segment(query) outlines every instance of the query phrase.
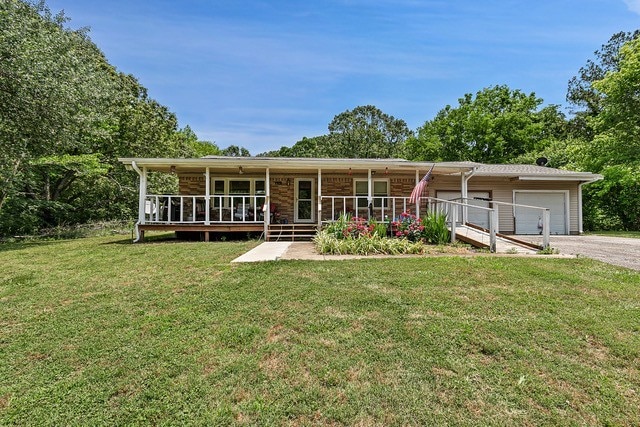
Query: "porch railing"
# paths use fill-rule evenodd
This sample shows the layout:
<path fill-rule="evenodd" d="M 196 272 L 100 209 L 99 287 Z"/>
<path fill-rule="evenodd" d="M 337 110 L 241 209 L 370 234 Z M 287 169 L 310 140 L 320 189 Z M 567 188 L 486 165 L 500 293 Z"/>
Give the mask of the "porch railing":
<path fill-rule="evenodd" d="M 157 224 L 177 224 L 238 223 L 264 223 L 264 217 L 262 208 L 265 202 L 265 195 L 213 195 L 208 197 L 201 195 L 158 195 L 150 194 L 145 196 L 145 202 L 144 223 Z"/>
<path fill-rule="evenodd" d="M 340 216 L 349 214 L 358 217 L 372 217 L 380 221 L 386 221 L 395 219 L 405 212 L 411 211 L 415 214 L 415 204 L 409 202 L 409 197 L 398 197 L 382 196 L 372 197 L 370 205 L 367 196 L 321 196 L 323 209 L 330 205 L 330 212 L 328 215 L 323 210 L 323 218 L 325 222 L 329 222 L 337 220 Z M 422 203 L 422 210 L 427 207 Z"/>

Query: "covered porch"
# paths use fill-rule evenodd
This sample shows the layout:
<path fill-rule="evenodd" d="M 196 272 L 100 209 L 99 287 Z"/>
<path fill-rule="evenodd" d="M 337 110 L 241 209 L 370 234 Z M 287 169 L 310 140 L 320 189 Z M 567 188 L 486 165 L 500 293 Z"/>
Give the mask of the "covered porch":
<path fill-rule="evenodd" d="M 466 198 L 466 183 L 475 167 L 466 163 L 453 163 L 409 162 L 404 160 L 268 158 L 252 157 L 247 158 L 215 157 L 196 159 L 121 159 L 125 166 L 137 172 L 140 177 L 138 219 L 136 226 L 137 240 L 143 238 L 145 230 L 195 231 L 205 233 L 205 241 L 211 232 L 251 231 L 263 233 L 268 239 L 270 227 L 292 225 L 319 228 L 324 223 L 336 220 L 342 214 L 387 221 L 395 219 L 404 211 L 419 215 L 429 209 L 426 197 L 418 204 L 408 202 L 411 192 L 422 176 L 434 166 L 431 177 L 435 181 L 445 176 L 458 182 L 457 190 Z M 149 172 L 159 172 L 176 175 L 179 183 L 178 194 L 153 194 L 146 191 Z M 427 188 L 423 196 L 429 196 Z"/>

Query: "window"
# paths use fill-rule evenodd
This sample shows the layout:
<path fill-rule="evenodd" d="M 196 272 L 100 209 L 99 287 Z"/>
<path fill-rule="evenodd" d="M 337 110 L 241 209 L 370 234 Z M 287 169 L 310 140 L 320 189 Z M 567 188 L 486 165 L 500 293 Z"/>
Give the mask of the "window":
<path fill-rule="evenodd" d="M 384 206 L 388 207 L 388 202 L 385 197 L 388 197 L 388 191 L 389 185 L 388 180 L 384 179 L 372 180 L 373 187 L 372 196 L 374 197 L 373 204 L 374 208 L 381 208 L 384 201 Z M 367 208 L 368 184 L 368 180 L 355 180 L 355 195 L 358 196 L 357 204 L 358 208 Z"/>
<path fill-rule="evenodd" d="M 214 195 L 221 196 L 225 195 L 225 181 L 223 180 L 214 180 Z M 221 200 L 224 200 L 224 198 L 216 197 L 218 198 L 214 198 L 214 207 L 217 208 L 221 207 Z"/>
<path fill-rule="evenodd" d="M 256 207 L 260 208 L 264 205 L 266 192 L 266 183 L 264 179 L 254 179 L 250 178 L 234 179 L 212 178 L 212 194 L 215 196 L 226 196 L 224 197 L 213 197 L 213 207 L 219 208 L 222 200 L 222 207 L 227 208 L 231 207 L 240 209 L 243 205 L 247 208 L 254 205 L 254 198 L 249 196 L 258 196 L 255 200 Z"/>
<path fill-rule="evenodd" d="M 251 180 L 229 180 L 229 194 L 236 194 L 251 195 Z"/>

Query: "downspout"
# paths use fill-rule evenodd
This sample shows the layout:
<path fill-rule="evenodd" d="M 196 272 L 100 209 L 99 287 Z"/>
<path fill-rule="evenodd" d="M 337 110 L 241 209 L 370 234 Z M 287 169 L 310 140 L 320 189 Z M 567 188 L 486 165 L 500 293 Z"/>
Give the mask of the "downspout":
<path fill-rule="evenodd" d="M 462 198 L 461 202 L 466 205 L 468 202 L 467 197 L 468 199 L 468 182 L 471 177 L 476 173 L 477 168 L 473 167 L 471 171 L 467 172 L 461 172 L 461 178 L 462 176 L 461 185 L 461 198 Z M 467 206 L 464 206 L 463 209 L 462 221 L 465 225 L 468 221 L 468 210 Z"/>
<path fill-rule="evenodd" d="M 133 170 L 138 174 L 140 178 L 139 193 L 139 205 L 138 220 L 135 225 L 134 228 L 136 236 L 133 243 L 138 243 L 141 239 L 139 228 L 139 224 L 144 222 L 145 201 L 146 185 L 146 173 L 144 173 L 140 170 L 135 161 L 132 161 L 131 164 Z"/>

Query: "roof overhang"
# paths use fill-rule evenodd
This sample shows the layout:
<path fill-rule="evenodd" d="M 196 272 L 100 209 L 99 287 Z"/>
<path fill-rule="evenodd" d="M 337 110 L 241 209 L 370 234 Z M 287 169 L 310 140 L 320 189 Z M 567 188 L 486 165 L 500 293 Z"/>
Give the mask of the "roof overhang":
<path fill-rule="evenodd" d="M 569 181 L 592 182 L 597 181 L 603 179 L 603 175 L 593 174 L 576 173 L 568 176 L 563 174 L 564 175 L 548 176 L 520 176 L 517 178 L 521 181 Z"/>
<path fill-rule="evenodd" d="M 400 159 L 329 159 L 307 158 L 280 158 L 258 157 L 233 157 L 211 156 L 199 158 L 119 158 L 120 162 L 124 164 L 127 169 L 133 170 L 133 164 L 140 168 L 144 167 L 150 170 L 168 172 L 173 169 L 182 172 L 201 170 L 205 168 L 229 169 L 238 168 L 258 170 L 279 169 L 296 171 L 311 170 L 316 171 L 320 169 L 341 170 L 378 170 L 386 168 L 398 171 L 427 171 L 434 165 L 434 173 L 443 174 L 458 174 L 473 170 L 475 166 L 462 162 L 445 162 L 441 163 L 427 162 L 412 162 Z"/>

